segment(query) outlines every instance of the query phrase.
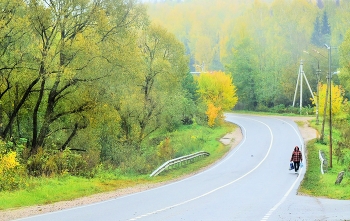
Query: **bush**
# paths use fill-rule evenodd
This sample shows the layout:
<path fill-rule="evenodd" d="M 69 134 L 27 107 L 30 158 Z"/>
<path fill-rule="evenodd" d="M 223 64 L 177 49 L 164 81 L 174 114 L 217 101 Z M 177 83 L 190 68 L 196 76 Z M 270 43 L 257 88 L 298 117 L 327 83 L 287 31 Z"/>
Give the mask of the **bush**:
<path fill-rule="evenodd" d="M 136 155 L 130 156 L 129 160 L 125 161 L 126 162 L 121 163 L 120 167 L 121 171 L 127 174 L 146 174 L 150 173 L 151 170 L 154 169 L 154 163 L 153 165 L 155 159 L 153 155 L 153 157 L 148 157 L 148 158 L 144 156 L 135 154 Z"/>
<path fill-rule="evenodd" d="M 256 106 L 256 111 L 263 112 L 270 112 L 270 110 L 267 106 L 260 104 L 258 104 L 257 108 Z"/>
<path fill-rule="evenodd" d="M 288 113 L 299 114 L 300 110 L 299 111 L 299 107 L 288 106 L 286 109 L 286 113 Z"/>
<path fill-rule="evenodd" d="M 1 152 L 0 153 L 0 191 L 9 190 L 14 190 L 19 188 L 25 184 L 25 175 L 24 171 L 19 162 L 17 158 L 17 153 L 13 151 L 7 152 L 7 153 L 3 151 Z"/>
<path fill-rule="evenodd" d="M 308 105 L 307 107 L 303 107 L 301 110 L 301 114 L 304 115 L 312 115 L 314 112 L 314 108 Z"/>
<path fill-rule="evenodd" d="M 284 104 L 280 104 L 276 106 L 274 106 L 271 110 L 272 112 L 277 113 L 286 113 L 286 108 Z"/>
<path fill-rule="evenodd" d="M 159 144 L 157 148 L 157 155 L 159 160 L 161 161 L 165 161 L 169 160 L 173 158 L 175 154 L 175 152 L 173 148 L 170 143 L 170 138 L 167 138 Z"/>
<path fill-rule="evenodd" d="M 27 162 L 27 166 L 28 174 L 32 176 L 49 176 L 62 175 L 68 173 L 72 175 L 76 175 L 90 177 L 94 176 L 95 173 L 94 170 L 98 163 L 98 157 L 96 154 L 86 155 L 75 153 L 69 150 L 61 151 L 56 150 L 54 151 L 45 151 L 41 148 L 39 148 L 37 154 L 33 155 L 29 158 Z"/>

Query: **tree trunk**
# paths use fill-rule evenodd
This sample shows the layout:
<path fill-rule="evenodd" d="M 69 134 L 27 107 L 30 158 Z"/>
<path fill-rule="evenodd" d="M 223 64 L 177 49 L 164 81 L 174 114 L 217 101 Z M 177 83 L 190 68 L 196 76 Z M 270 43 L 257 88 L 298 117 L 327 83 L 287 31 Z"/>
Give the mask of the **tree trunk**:
<path fill-rule="evenodd" d="M 37 150 L 38 146 L 37 144 L 38 126 L 38 114 L 40 105 L 42 101 L 44 92 L 45 84 L 45 79 L 42 80 L 42 81 L 40 90 L 38 98 L 35 106 L 33 112 L 33 128 L 32 139 L 32 143 L 31 154 L 35 154 Z"/>
<path fill-rule="evenodd" d="M 12 126 L 16 118 L 18 113 L 22 106 L 25 102 L 29 96 L 32 91 L 32 88 L 37 84 L 40 79 L 40 77 L 37 77 L 37 78 L 33 80 L 26 90 L 18 104 L 15 107 L 12 113 L 10 114 L 9 121 L 1 135 L 2 138 L 5 139 L 11 129 Z"/>

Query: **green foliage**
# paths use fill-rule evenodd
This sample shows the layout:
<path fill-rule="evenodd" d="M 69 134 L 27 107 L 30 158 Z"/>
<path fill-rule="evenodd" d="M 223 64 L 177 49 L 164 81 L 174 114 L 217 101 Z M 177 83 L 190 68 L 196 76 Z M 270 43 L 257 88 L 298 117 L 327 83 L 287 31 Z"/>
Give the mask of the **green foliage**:
<path fill-rule="evenodd" d="M 62 151 L 46 151 L 42 148 L 39 148 L 37 154 L 30 156 L 27 162 L 27 166 L 28 174 L 36 177 L 41 176 L 45 176 L 49 177 L 54 176 L 67 174 L 90 177 L 94 176 L 94 170 L 99 162 L 95 160 L 97 158 L 91 160 L 95 154 L 78 154 L 68 150 Z"/>
<path fill-rule="evenodd" d="M 14 148 L 14 144 L 11 142 L 5 143 L 4 141 L 0 140 L 0 191 L 16 190 L 17 189 L 24 187 L 26 178 L 26 175 L 24 167 L 20 164 L 18 154 L 18 152 L 12 150 L 16 148 Z"/>
<path fill-rule="evenodd" d="M 342 2 L 342 7 L 337 7 L 332 3 L 328 1 L 326 10 L 318 8 L 316 4 L 306 0 L 282 1 L 254 1 L 231 2 L 221 0 L 217 1 L 191 1 L 171 7 L 167 4 L 151 4 L 149 11 L 152 19 L 162 24 L 174 33 L 185 44 L 190 57 L 194 64 L 190 67 L 192 71 L 218 71 L 223 67 L 232 74 L 234 83 L 237 88 L 237 94 L 239 98 L 237 109 L 254 110 L 260 105 L 270 108 L 282 104 L 289 107 L 292 103 L 299 64 L 301 59 L 310 63 L 308 59 L 304 59 L 303 51 L 311 46 L 310 40 L 312 36 L 316 18 L 323 19 L 317 28 L 321 32 L 322 26 L 329 29 L 324 31 L 324 36 L 333 41 L 339 42 L 346 29 L 343 25 L 348 26 L 345 21 L 348 16 L 345 12 L 349 7 L 349 3 Z M 315 76 L 307 71 L 307 75 L 313 91 L 316 87 Z M 304 97 L 303 104 L 311 105 L 308 95 Z M 305 84 L 303 94 L 309 93 Z M 332 25 L 335 20 L 344 22 Z M 202 8 L 210 8 L 210 17 L 207 10 Z M 323 75 L 321 80 L 326 81 Z M 341 12 L 343 17 L 337 14 Z M 323 18 L 319 16 L 323 14 Z"/>
<path fill-rule="evenodd" d="M 121 168 L 123 172 L 146 173 L 160 160 L 152 157 L 157 154 L 159 142 L 146 145 L 148 137 L 159 130 L 163 132 L 174 131 L 183 124 L 192 124 L 199 113 L 196 106 L 197 99 L 196 86 L 188 70 L 188 59 L 185 55 L 185 48 L 173 35 L 161 26 L 149 23 L 144 5 L 136 4 L 134 0 L 120 1 L 50 1 L 50 5 L 41 0 L 25 2 L 18 0 L 0 0 L 0 49 L 1 53 L 0 104 L 0 137 L 5 140 L 4 148 L 7 152 L 1 153 L 1 159 L 5 160 L 8 154 L 12 154 L 11 162 L 20 164 L 9 167 L 12 171 L 21 168 L 30 176 L 58 177 L 67 174 L 76 176 L 93 177 L 96 172 L 96 167 L 101 163 Z M 158 140 L 165 138 L 160 134 Z M 24 175 L 18 171 L 19 176 Z M 150 166 L 145 165 L 150 162 Z"/>
<path fill-rule="evenodd" d="M 286 113 L 286 108 L 284 104 L 279 104 L 281 105 L 273 106 L 275 107 L 271 108 L 271 112 L 280 113 Z"/>
<path fill-rule="evenodd" d="M 350 177 L 350 140 L 348 136 L 350 132 L 350 121 L 349 106 L 349 102 L 346 102 L 342 107 L 339 113 L 335 116 L 333 121 L 334 125 L 336 134 L 335 141 L 336 144 L 334 148 L 334 156 L 335 154 L 337 164 L 341 165 L 346 175 Z"/>
<path fill-rule="evenodd" d="M 257 92 L 254 85 L 258 82 L 257 73 L 258 67 L 255 67 L 256 61 L 257 59 L 256 54 L 253 53 L 254 47 L 252 40 L 247 36 L 242 36 L 243 39 L 239 39 L 239 42 L 233 52 L 231 63 L 227 66 L 228 70 L 232 73 L 233 81 L 237 88 L 237 95 L 239 98 L 238 104 L 242 109 L 249 110 L 255 110 L 257 106 Z M 241 31 L 244 33 L 246 31 L 244 26 Z"/>
<path fill-rule="evenodd" d="M 315 45 L 320 47 L 321 45 L 322 47 L 321 32 L 321 27 L 320 20 L 319 16 L 317 16 L 314 23 L 314 28 L 311 39 L 311 43 Z"/>
<path fill-rule="evenodd" d="M 329 151 L 329 140 L 325 139 L 323 144 L 314 140 L 307 144 L 308 168 L 301 186 L 300 191 L 313 196 L 323 196 L 336 199 L 350 199 L 350 190 L 349 186 L 350 180 L 350 162 L 349 158 L 350 154 L 347 135 L 345 135 L 349 129 L 349 115 L 347 111 L 345 115 L 339 115 L 334 118 L 334 123 L 332 137 L 333 137 L 332 164 L 332 168 L 328 167 L 327 172 L 322 175 L 320 171 L 319 150 L 322 150 L 325 154 L 329 166 L 330 155 Z M 345 175 L 340 185 L 335 185 L 336 178 L 341 171 L 345 171 Z M 316 126 L 313 121 L 311 126 Z M 326 127 L 326 132 L 329 130 Z"/>
<path fill-rule="evenodd" d="M 184 79 L 182 83 L 182 86 L 185 91 L 185 96 L 183 100 L 184 106 L 184 110 L 182 114 L 182 120 L 181 120 L 184 125 L 189 125 L 193 123 L 193 119 L 196 114 L 201 112 L 203 113 L 204 112 L 200 110 L 198 103 L 200 102 L 199 99 L 199 95 L 197 92 L 198 88 L 198 84 L 194 79 L 193 75 L 189 73 L 188 73 Z"/>
<path fill-rule="evenodd" d="M 139 184 L 149 184 L 169 180 L 180 177 L 184 174 L 199 170 L 201 168 L 216 161 L 224 155 L 231 147 L 225 147 L 220 143 L 217 140 L 227 133 L 232 131 L 236 128 L 231 124 L 226 124 L 222 127 L 211 128 L 200 126 L 183 126 L 178 130 L 168 134 L 169 139 L 157 139 L 152 142 L 160 145 L 152 150 L 149 148 L 145 149 L 143 156 L 129 156 L 129 162 L 122 163 L 118 168 L 106 165 L 100 165 L 96 167 L 96 175 L 92 178 L 78 177 L 67 174 L 61 176 L 49 177 L 30 177 L 25 180 L 25 185 L 22 190 L 18 190 L 13 192 L 9 191 L 0 192 L 0 209 L 4 209 L 50 203 L 66 200 L 69 200 L 102 192 L 125 188 Z M 163 148 L 167 149 L 169 148 L 175 151 L 175 157 L 186 155 L 201 150 L 211 153 L 210 157 L 206 158 L 188 166 L 174 170 L 170 173 L 165 173 L 152 179 L 148 175 L 158 166 L 165 162 L 160 162 L 159 158 L 155 155 L 155 150 L 159 150 Z M 164 150 L 164 155 L 169 155 L 170 152 Z"/>
<path fill-rule="evenodd" d="M 256 111 L 260 112 L 269 113 L 288 114 L 296 114 L 301 115 L 299 114 L 306 115 L 311 114 L 313 110 L 311 107 L 303 107 L 301 113 L 300 112 L 300 108 L 298 107 L 288 106 L 286 107 L 282 104 L 269 108 L 266 106 L 259 104 L 256 109 Z"/>
<path fill-rule="evenodd" d="M 343 170 L 342 166 L 333 161 L 333 168 L 328 169 L 327 174 L 326 172 L 323 176 L 320 172 L 320 163 L 318 155 L 318 150 L 323 150 L 326 156 L 329 156 L 328 147 L 327 145 L 319 144 L 314 141 L 308 143 L 307 149 L 308 161 L 308 168 L 300 187 L 299 192 L 314 196 L 321 197 L 321 196 L 336 199 L 350 199 L 349 176 L 345 175 L 344 179 L 340 185 L 334 185 L 335 181 L 339 172 Z"/>
<path fill-rule="evenodd" d="M 323 46 L 325 43 L 330 44 L 331 30 L 331 28 L 328 19 L 327 11 L 325 9 L 323 12 L 322 19 L 320 22 L 320 16 L 317 16 L 314 23 L 314 28 L 311 39 L 311 43 L 318 47 L 323 47 Z"/>
<path fill-rule="evenodd" d="M 347 91 L 350 91 L 350 56 L 348 52 L 349 52 L 350 48 L 350 31 L 349 29 L 346 33 L 344 40 L 340 46 L 340 50 L 339 48 L 340 54 L 340 60 L 341 68 L 340 72 L 339 77 L 343 85 Z"/>
<path fill-rule="evenodd" d="M 174 149 L 171 145 L 170 142 L 170 138 L 167 137 L 165 140 L 160 143 L 157 147 L 157 155 L 159 159 L 161 162 L 165 162 L 165 161 L 173 159 L 175 154 L 174 155 L 175 150 Z"/>

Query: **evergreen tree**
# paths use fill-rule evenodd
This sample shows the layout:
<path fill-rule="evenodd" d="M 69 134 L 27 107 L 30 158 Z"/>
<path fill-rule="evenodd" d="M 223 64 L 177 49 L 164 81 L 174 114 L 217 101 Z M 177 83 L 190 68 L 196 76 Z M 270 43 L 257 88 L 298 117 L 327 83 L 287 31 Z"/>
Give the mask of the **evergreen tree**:
<path fill-rule="evenodd" d="M 321 42 L 321 36 L 322 36 L 321 32 L 321 28 L 319 16 L 317 16 L 315 21 L 314 24 L 314 28 L 313 33 L 311 39 L 311 43 L 317 46 L 321 46 L 322 45 Z"/>
<path fill-rule="evenodd" d="M 321 34 L 324 35 L 329 35 L 331 34 L 330 25 L 328 21 L 328 18 L 327 13 L 328 12 L 324 11 L 322 19 L 322 25 Z"/>
<path fill-rule="evenodd" d="M 325 43 L 330 43 L 330 39 L 331 33 L 330 25 L 328 21 L 328 17 L 326 11 L 324 11 L 322 19 L 322 25 L 321 30 L 322 38 L 321 45 L 323 45 Z"/>

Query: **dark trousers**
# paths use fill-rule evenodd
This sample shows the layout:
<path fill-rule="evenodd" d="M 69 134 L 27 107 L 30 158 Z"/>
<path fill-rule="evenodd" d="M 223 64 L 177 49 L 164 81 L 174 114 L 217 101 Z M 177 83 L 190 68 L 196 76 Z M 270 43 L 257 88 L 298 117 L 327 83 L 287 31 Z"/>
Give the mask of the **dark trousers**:
<path fill-rule="evenodd" d="M 294 168 L 296 173 L 299 169 L 300 165 L 300 161 L 295 162 L 297 161 L 292 162 L 294 163 Z"/>

